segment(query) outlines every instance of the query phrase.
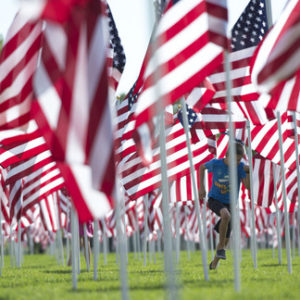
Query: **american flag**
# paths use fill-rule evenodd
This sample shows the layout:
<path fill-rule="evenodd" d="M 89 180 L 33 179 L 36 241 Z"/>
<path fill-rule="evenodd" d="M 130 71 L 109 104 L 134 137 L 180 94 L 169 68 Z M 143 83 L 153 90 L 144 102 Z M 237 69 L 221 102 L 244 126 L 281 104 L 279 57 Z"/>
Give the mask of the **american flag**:
<path fill-rule="evenodd" d="M 232 33 L 231 45 L 232 53 L 229 54 L 229 59 L 231 63 L 231 68 L 230 77 L 232 80 L 232 86 L 231 93 L 234 101 L 233 104 L 232 111 L 250 120 L 254 124 L 263 124 L 267 122 L 268 118 L 261 103 L 257 103 L 259 96 L 254 85 L 252 84 L 250 74 L 250 62 L 257 45 L 262 39 L 268 29 L 265 4 L 265 0 L 251 0 L 238 20 L 231 31 Z M 225 67 L 223 63 L 216 71 L 213 75 L 208 77 L 215 88 L 216 92 L 211 102 L 220 103 L 225 103 L 221 108 L 226 110 L 226 88 Z"/>
<path fill-rule="evenodd" d="M 4 44 L 1 52 L 0 61 L 0 130 L 7 129 L 23 126 L 26 127 L 30 117 L 31 102 L 33 98 L 33 91 L 32 87 L 34 74 L 38 63 L 38 56 L 41 44 L 42 32 L 42 23 L 29 23 L 27 18 L 20 14 L 17 14 L 10 27 Z"/>
<path fill-rule="evenodd" d="M 135 126 L 137 128 L 157 114 L 163 107 L 176 101 L 182 96 L 193 88 L 201 83 L 207 75 L 211 73 L 221 62 L 223 57 L 223 48 L 227 43 L 226 33 L 227 13 L 226 5 L 225 1 L 215 1 L 187 0 L 175 1 L 171 0 L 167 5 L 164 13 L 158 23 L 153 34 L 144 60 L 139 78 L 138 88 L 143 88 L 138 98 L 135 114 L 136 123 Z M 201 59 L 205 56 L 205 60 Z"/>
<path fill-rule="evenodd" d="M 116 91 L 126 63 L 126 59 L 124 51 L 113 16 L 110 9 L 109 5 L 107 3 L 107 8 L 106 13 L 108 18 L 109 34 L 109 41 L 110 43 L 108 51 L 108 74 L 110 86 L 113 90 L 115 94 Z"/>
<path fill-rule="evenodd" d="M 287 79 L 294 75 L 298 71 L 300 66 L 299 57 L 299 45 L 300 33 L 298 29 L 300 21 L 300 4 L 298 0 L 291 0 L 285 8 L 277 22 L 262 42 L 256 52 L 253 58 L 252 74 L 251 74 L 253 82 L 261 93 L 268 93 L 282 81 Z"/>
<path fill-rule="evenodd" d="M 272 204 L 275 196 L 275 191 L 277 194 L 280 189 L 281 184 L 280 167 L 277 165 L 275 165 L 276 183 L 276 190 L 274 187 L 274 179 L 273 172 L 272 161 L 264 158 L 258 155 L 253 158 L 253 193 L 254 197 L 253 201 L 259 206 L 268 207 Z M 278 199 L 280 199 L 280 195 L 278 195 Z"/>
<path fill-rule="evenodd" d="M 79 3 L 71 3 L 64 5 L 60 3 L 61 7 L 55 6 L 55 11 L 59 11 L 56 15 L 51 14 L 52 1 L 46 1 L 38 16 L 46 19 L 40 65 L 35 75 L 34 87 L 37 99 L 33 104 L 33 110 L 34 116 L 55 160 L 58 164 L 79 215 L 79 219 L 83 222 L 99 217 L 109 211 L 113 204 L 112 199 L 115 187 L 115 175 L 112 127 L 108 97 L 107 63 L 106 58 L 107 45 L 103 37 L 102 18 L 106 18 L 100 13 L 105 11 L 106 7 L 96 0 L 90 0 Z M 101 165 L 98 159 L 101 154 Z M 31 0 L 29 4 L 33 5 Z"/>

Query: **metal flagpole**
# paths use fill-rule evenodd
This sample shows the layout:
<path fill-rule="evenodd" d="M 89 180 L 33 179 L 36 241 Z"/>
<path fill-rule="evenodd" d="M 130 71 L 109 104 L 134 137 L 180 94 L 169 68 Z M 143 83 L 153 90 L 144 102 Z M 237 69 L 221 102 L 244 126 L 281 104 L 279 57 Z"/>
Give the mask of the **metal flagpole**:
<path fill-rule="evenodd" d="M 284 162 L 283 145 L 282 135 L 281 124 L 281 119 L 280 114 L 281 113 L 277 112 L 277 120 L 279 137 L 280 157 L 281 170 L 282 182 L 283 195 L 284 211 L 285 231 L 286 250 L 287 252 L 288 271 L 291 275 L 292 271 L 291 259 L 290 238 L 290 232 L 289 227 L 288 212 L 286 194 L 285 172 Z"/>
<path fill-rule="evenodd" d="M 77 266 L 77 273 L 80 274 L 81 268 L 80 264 L 81 252 L 80 242 L 79 227 L 79 223 L 78 216 L 76 213 L 75 217 L 76 227 L 75 225 L 76 231 L 76 250 Z"/>
<path fill-rule="evenodd" d="M 2 230 L 2 210 L 1 205 L 2 207 L 1 198 L 0 201 L 0 250 L 1 254 L 0 255 L 1 255 L 0 266 L 0 278 L 2 275 L 2 270 L 4 258 L 3 255 L 3 247 Z"/>
<path fill-rule="evenodd" d="M 277 179 L 275 167 L 275 163 L 273 161 L 272 164 L 273 173 L 274 183 L 275 199 L 276 217 L 276 227 L 278 243 L 278 261 L 280 266 L 282 263 L 282 244 L 281 237 L 280 218 L 280 214 L 278 206 L 277 186 Z"/>
<path fill-rule="evenodd" d="M 107 241 L 106 230 L 106 226 L 104 218 L 102 219 L 101 220 L 103 231 L 102 237 L 103 241 L 102 240 L 103 246 L 103 253 L 104 263 L 106 266 L 107 262 Z"/>
<path fill-rule="evenodd" d="M 176 212 L 176 221 L 175 219 L 176 223 L 176 260 L 177 264 L 179 263 L 180 255 L 180 224 L 179 213 L 179 209 L 178 205 L 175 206 Z"/>
<path fill-rule="evenodd" d="M 94 259 L 94 280 L 97 280 L 97 268 L 98 264 L 99 248 L 99 238 L 98 234 L 99 228 L 99 222 L 98 220 L 94 220 L 94 224 L 93 241 Z"/>
<path fill-rule="evenodd" d="M 116 213 L 117 238 L 118 251 L 116 252 L 116 256 L 120 255 L 119 256 L 120 274 L 121 283 L 122 299 L 125 300 L 129 299 L 128 291 L 127 276 L 127 269 L 126 265 L 127 255 L 127 247 L 125 239 L 126 238 L 126 234 L 125 223 L 123 224 L 122 220 L 123 220 L 122 214 L 123 208 L 122 210 L 123 205 L 121 197 L 121 193 L 119 189 L 120 188 L 116 188 L 116 205 L 115 209 Z M 124 224 L 124 229 L 123 227 Z"/>
<path fill-rule="evenodd" d="M 90 261 L 88 245 L 87 228 L 87 224 L 85 223 L 84 222 L 83 227 L 84 234 L 85 254 L 87 268 L 87 272 L 89 272 L 90 266 Z"/>
<path fill-rule="evenodd" d="M 214 252 L 213 237 L 212 219 L 212 213 L 210 210 L 209 215 L 209 225 L 210 223 L 209 230 L 210 245 L 211 251 L 211 260 L 213 260 L 214 256 Z"/>
<path fill-rule="evenodd" d="M 76 242 L 77 237 L 76 234 L 76 223 L 75 219 L 76 217 L 76 213 L 74 208 L 72 205 L 71 212 L 71 227 L 72 241 L 71 246 L 72 248 L 71 252 L 72 266 L 72 279 L 73 289 L 77 289 L 77 260 L 76 253 L 77 255 L 76 247 L 77 243 Z"/>
<path fill-rule="evenodd" d="M 295 210 L 292 214 L 292 215 L 290 214 L 291 219 L 292 217 L 292 257 L 295 258 L 295 240 L 296 236 L 294 220 L 295 218 Z"/>
<path fill-rule="evenodd" d="M 295 144 L 296 162 L 297 180 L 298 199 L 298 205 L 297 218 L 297 222 L 298 242 L 298 256 L 300 256 L 300 222 L 299 203 L 300 187 L 300 183 L 299 158 L 299 145 L 297 127 L 296 112 L 293 112 L 293 120 L 295 135 Z"/>
<path fill-rule="evenodd" d="M 138 217 L 136 204 L 135 207 L 135 212 L 137 231 L 137 245 L 138 257 L 140 261 L 141 259 L 141 252 L 140 237 L 140 231 Z"/>
<path fill-rule="evenodd" d="M 183 123 L 186 136 L 186 140 L 190 165 L 190 170 L 192 182 L 192 187 L 195 199 L 195 204 L 198 224 L 199 230 L 200 244 L 202 259 L 203 268 L 205 280 L 209 280 L 207 261 L 207 252 L 206 243 L 203 230 L 204 225 L 203 224 L 200 215 L 200 208 L 199 197 L 196 184 L 195 173 L 195 169 L 194 169 L 192 153 L 190 140 L 188 126 L 187 113 L 186 104 L 184 98 L 181 98 L 181 104 L 183 112 L 182 115 Z"/>
<path fill-rule="evenodd" d="M 163 219 L 164 241 L 164 256 L 165 270 L 167 282 L 168 290 L 168 295 L 170 299 L 177 299 L 178 295 L 175 286 L 175 279 L 173 262 L 172 247 L 172 240 L 170 224 L 169 213 L 169 194 L 167 172 L 167 163 L 166 159 L 167 155 L 166 150 L 166 141 L 164 113 L 163 109 L 160 115 L 160 134 L 159 138 L 160 144 L 160 153 L 161 167 L 162 189 L 162 203 Z"/>
<path fill-rule="evenodd" d="M 249 166 L 250 186 L 250 190 L 251 210 L 251 249 L 254 267 L 256 270 L 257 266 L 257 246 L 255 230 L 255 222 L 254 203 L 253 182 L 253 169 L 252 156 L 251 137 L 250 122 L 248 119 L 247 123 L 248 145 L 248 152 Z"/>
<path fill-rule="evenodd" d="M 190 261 L 191 256 L 190 258 L 190 248 L 189 233 L 188 227 L 187 214 L 187 208 L 185 205 L 184 209 L 185 217 L 185 223 L 186 235 L 186 239 L 187 255 L 187 256 Z"/>
<path fill-rule="evenodd" d="M 144 265 L 145 267 L 147 263 L 147 246 L 148 228 L 148 200 L 149 194 L 146 194 L 144 197 L 144 204 L 145 208 L 144 217 L 144 232 L 143 247 Z"/>
<path fill-rule="evenodd" d="M 240 291 L 241 287 L 240 276 L 240 252 L 239 247 L 240 243 L 240 236 L 239 215 L 237 215 L 236 207 L 238 203 L 237 194 L 238 193 L 237 186 L 238 186 L 237 179 L 237 171 L 236 156 L 236 152 L 233 146 L 235 141 L 234 130 L 231 113 L 231 85 L 230 72 L 231 68 L 229 58 L 229 53 L 225 50 L 226 76 L 226 98 L 229 120 L 229 152 L 230 164 L 229 168 L 230 190 L 230 202 L 232 219 L 233 234 L 234 238 L 233 241 L 234 263 L 234 272 L 235 278 L 234 283 L 236 291 Z"/>
<path fill-rule="evenodd" d="M 14 262 L 13 254 L 14 256 L 13 251 L 14 253 L 13 249 L 14 245 L 13 236 L 12 221 L 11 220 L 10 227 L 10 246 L 11 262 L 11 266 L 13 269 L 14 264 L 13 260 Z"/>
<path fill-rule="evenodd" d="M 17 258 L 16 261 L 16 267 L 19 268 L 21 267 L 21 221 L 19 218 L 18 223 L 18 233 L 17 231 L 18 237 L 17 249 L 16 258 Z"/>

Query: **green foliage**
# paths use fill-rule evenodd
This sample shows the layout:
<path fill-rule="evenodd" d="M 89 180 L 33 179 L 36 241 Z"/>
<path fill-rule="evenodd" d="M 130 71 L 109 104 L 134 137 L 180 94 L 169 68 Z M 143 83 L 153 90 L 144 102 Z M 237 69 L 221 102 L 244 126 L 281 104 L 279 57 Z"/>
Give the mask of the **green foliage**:
<path fill-rule="evenodd" d="M 217 270 L 209 272 L 210 281 L 205 281 L 201 262 L 201 255 L 199 251 L 191 253 L 191 260 L 187 260 L 187 253 L 182 250 L 179 265 L 176 272 L 178 280 L 177 284 L 179 295 L 182 299 L 283 299 L 299 299 L 300 289 L 300 258 L 296 257 L 293 261 L 293 273 L 288 274 L 285 255 L 283 255 L 283 263 L 280 267 L 277 258 L 272 258 L 272 250 L 258 250 L 258 268 L 254 270 L 250 250 L 244 250 L 242 254 L 241 271 L 241 293 L 234 292 L 234 277 L 231 253 L 227 251 L 228 259 L 220 264 Z M 93 268 L 89 273 L 86 271 L 83 256 L 81 260 L 81 272 L 78 276 L 78 291 L 72 291 L 72 280 L 71 267 L 58 266 L 55 258 L 45 255 L 24 256 L 24 265 L 19 269 L 10 267 L 10 257 L 6 256 L 0 279 L 0 299 L 75 299 L 121 299 L 120 288 L 119 271 L 114 254 L 109 254 L 107 266 L 103 264 L 103 255 L 100 256 L 101 260 L 98 266 L 98 281 L 93 281 Z M 165 281 L 163 260 L 156 255 L 157 263 L 148 262 L 146 267 L 131 253 L 128 260 L 129 293 L 130 299 L 165 299 Z"/>

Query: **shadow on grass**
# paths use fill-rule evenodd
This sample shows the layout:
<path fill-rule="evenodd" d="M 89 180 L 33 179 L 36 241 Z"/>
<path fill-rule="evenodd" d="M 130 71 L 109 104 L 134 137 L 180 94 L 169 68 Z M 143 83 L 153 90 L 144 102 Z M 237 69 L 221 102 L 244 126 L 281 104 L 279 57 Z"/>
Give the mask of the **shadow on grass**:
<path fill-rule="evenodd" d="M 54 274 L 71 274 L 72 272 L 72 270 L 46 270 L 44 271 L 43 272 L 43 273 Z"/>
<path fill-rule="evenodd" d="M 280 264 L 282 265 L 276 264 L 262 264 L 259 266 L 264 267 L 287 267 L 287 264 Z"/>

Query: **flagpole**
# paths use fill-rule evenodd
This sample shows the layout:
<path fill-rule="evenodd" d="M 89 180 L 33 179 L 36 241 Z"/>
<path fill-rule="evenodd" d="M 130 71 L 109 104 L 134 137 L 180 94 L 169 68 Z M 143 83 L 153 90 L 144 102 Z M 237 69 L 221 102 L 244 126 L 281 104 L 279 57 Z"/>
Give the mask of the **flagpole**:
<path fill-rule="evenodd" d="M 97 280 L 97 274 L 98 276 L 97 269 L 98 264 L 99 248 L 99 238 L 98 234 L 99 226 L 99 221 L 95 219 L 94 222 L 93 242 L 94 258 L 94 280 Z"/>
<path fill-rule="evenodd" d="M 126 229 L 123 230 L 123 225 L 125 226 L 122 221 L 123 219 L 122 215 L 123 199 L 121 199 L 121 193 L 118 187 L 116 187 L 116 208 L 115 206 L 116 214 L 117 238 L 118 251 L 116 251 L 116 256 L 120 255 L 119 256 L 120 274 L 121 279 L 121 283 L 122 299 L 125 300 L 129 299 L 128 291 L 127 276 L 127 269 L 126 264 L 127 254 L 126 243 L 125 239 Z"/>
<path fill-rule="evenodd" d="M 72 247 L 71 251 L 72 267 L 72 279 L 73 289 L 77 289 L 77 260 L 76 253 L 77 255 L 76 246 L 76 238 L 77 240 L 76 231 L 76 222 L 75 224 L 76 213 L 74 208 L 72 205 L 71 212 L 71 227 L 72 241 L 71 247 Z"/>
<path fill-rule="evenodd" d="M 187 208 L 188 207 L 184 206 L 185 221 L 186 235 L 186 239 L 187 255 L 189 261 L 190 259 L 190 248 L 189 233 L 188 225 L 187 214 Z"/>
<path fill-rule="evenodd" d="M 277 120 L 279 137 L 280 157 L 281 170 L 282 182 L 283 195 L 284 211 L 285 231 L 286 250 L 287 252 L 288 271 L 291 275 L 292 271 L 291 258 L 290 237 L 289 222 L 288 217 L 288 213 L 286 192 L 285 173 L 284 161 L 283 146 L 282 134 L 281 125 L 282 127 L 281 121 L 281 117 L 279 112 L 277 112 Z"/>
<path fill-rule="evenodd" d="M 1 254 L 0 255 L 1 255 L 0 266 L 0 278 L 2 275 L 2 268 L 4 259 L 3 256 L 3 242 L 2 235 L 3 237 L 2 232 L 2 201 L 0 198 L 0 250 Z"/>
<path fill-rule="evenodd" d="M 255 270 L 257 267 L 257 246 L 255 230 L 255 222 L 254 203 L 253 182 L 253 171 L 252 154 L 251 137 L 250 122 L 248 119 L 246 124 L 247 128 L 248 140 L 248 155 L 249 165 L 250 191 L 251 211 L 251 248 L 254 267 Z"/>
<path fill-rule="evenodd" d="M 87 228 L 87 223 L 84 223 L 83 225 L 84 237 L 84 241 L 85 247 L 84 247 L 85 252 L 85 256 L 87 268 L 87 272 L 89 272 L 90 267 L 89 258 L 90 260 L 89 256 L 88 245 Z"/>
<path fill-rule="evenodd" d="M 18 223 L 18 233 L 17 231 L 18 236 L 17 251 L 17 256 L 16 254 L 17 260 L 16 259 L 17 264 L 16 262 L 16 267 L 19 268 L 21 267 L 21 221 L 19 218 Z"/>
<path fill-rule="evenodd" d="M 144 197 L 144 204 L 145 208 L 144 217 L 144 232 L 143 247 L 144 265 L 145 267 L 147 263 L 147 246 L 148 228 L 148 200 L 149 194 L 146 194 Z"/>
<path fill-rule="evenodd" d="M 176 260 L 177 264 L 179 263 L 180 255 L 180 224 L 179 209 L 178 205 L 175 206 L 176 214 L 176 220 L 175 218 L 176 224 Z"/>
<path fill-rule="evenodd" d="M 140 261 L 141 259 L 141 252 L 140 237 L 140 232 L 139 223 L 138 216 L 137 207 L 135 204 L 135 215 L 137 230 L 137 245 L 138 257 Z"/>
<path fill-rule="evenodd" d="M 192 187 L 195 199 L 195 204 L 198 224 L 199 230 L 200 244 L 202 259 L 203 268 L 205 280 L 209 280 L 207 261 L 207 251 L 205 239 L 203 230 L 204 226 L 201 219 L 200 214 L 200 210 L 199 195 L 197 189 L 195 175 L 195 170 L 194 166 L 190 140 L 188 126 L 187 112 L 186 105 L 184 98 L 181 98 L 182 114 L 183 123 L 186 136 L 186 140 L 188 152 L 188 156 L 190 165 L 190 171 L 192 182 Z"/>
<path fill-rule="evenodd" d="M 104 263 L 106 266 L 107 262 L 107 241 L 106 230 L 106 226 L 104 218 L 102 219 L 101 220 L 103 231 L 103 235 L 102 239 L 103 249 L 103 253 Z"/>
<path fill-rule="evenodd" d="M 298 133 L 297 126 L 296 113 L 297 112 L 293 111 L 293 121 L 295 134 L 295 144 L 296 162 L 297 180 L 297 182 L 298 198 L 300 194 L 300 180 L 299 161 L 299 148 Z M 298 202 L 297 221 L 297 225 L 298 231 L 297 229 L 298 235 L 298 256 L 300 256 L 300 222 L 299 203 L 299 199 Z"/>
<path fill-rule="evenodd" d="M 278 243 L 278 262 L 280 266 L 282 263 L 282 244 L 281 237 L 280 218 L 278 205 L 277 186 L 277 180 L 276 175 L 275 164 L 276 163 L 272 162 L 273 175 L 274 183 L 275 200 L 276 216 L 276 227 Z"/>
<path fill-rule="evenodd" d="M 230 72 L 231 68 L 229 58 L 229 54 L 226 50 L 225 53 L 226 79 L 226 98 L 229 120 L 229 153 L 230 163 L 229 167 L 230 191 L 230 205 L 231 209 L 233 233 L 234 238 L 233 242 L 234 262 L 234 272 L 235 278 L 234 283 L 236 292 L 241 290 L 240 269 L 240 255 L 239 246 L 240 234 L 239 217 L 237 214 L 236 208 L 238 200 L 237 197 L 237 185 L 238 187 L 236 170 L 237 170 L 236 156 L 236 152 L 233 145 L 235 141 L 234 133 L 234 129 L 232 120 L 231 109 L 231 85 Z"/>

